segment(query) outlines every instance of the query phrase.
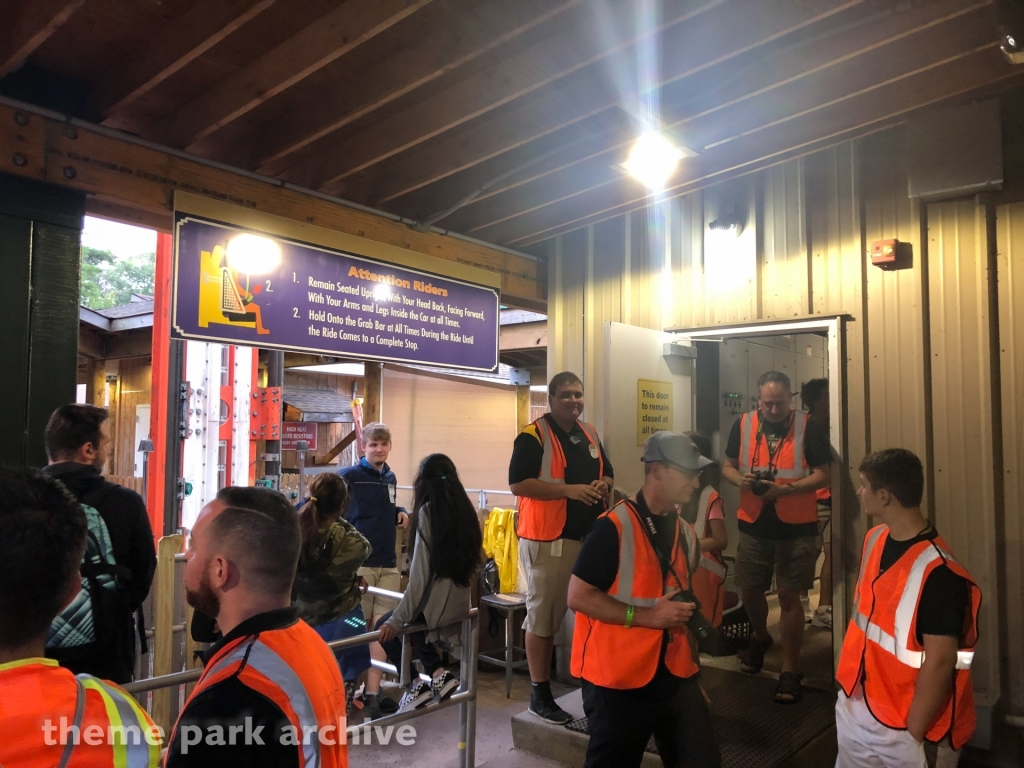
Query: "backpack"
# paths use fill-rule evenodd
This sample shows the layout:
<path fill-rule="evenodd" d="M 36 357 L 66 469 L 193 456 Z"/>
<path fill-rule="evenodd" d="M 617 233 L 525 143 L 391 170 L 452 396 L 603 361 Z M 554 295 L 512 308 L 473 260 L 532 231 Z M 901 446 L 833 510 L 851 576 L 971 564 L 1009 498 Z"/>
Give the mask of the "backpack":
<path fill-rule="evenodd" d="M 70 604 L 57 615 L 51 624 L 46 643 L 47 656 L 61 662 L 70 662 L 89 656 L 101 648 L 108 648 L 118 640 L 118 634 L 127 606 L 124 588 L 132 575 L 125 566 L 117 566 L 107 525 L 97 509 L 83 500 L 81 506 L 87 518 L 86 548 L 80 565 L 81 588 Z"/>

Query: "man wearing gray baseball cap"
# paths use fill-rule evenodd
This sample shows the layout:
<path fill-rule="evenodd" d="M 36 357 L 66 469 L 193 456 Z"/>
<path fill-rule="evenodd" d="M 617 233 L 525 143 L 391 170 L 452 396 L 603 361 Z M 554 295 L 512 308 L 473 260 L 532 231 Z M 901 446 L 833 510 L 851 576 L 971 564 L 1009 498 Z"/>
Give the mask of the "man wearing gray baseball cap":
<path fill-rule="evenodd" d="M 692 527 L 676 513 L 676 505 L 687 502 L 699 485 L 700 470 L 711 463 L 684 434 L 662 431 L 651 436 L 644 445 L 645 478 L 643 488 L 598 519 L 585 541 L 575 565 L 569 587 L 568 604 L 576 613 L 571 672 L 583 680 L 583 699 L 590 737 L 585 768 L 640 766 L 646 744 L 653 733 L 663 764 L 718 768 L 720 757 L 706 700 L 700 688 L 696 640 L 687 625 L 696 608 L 691 591 L 691 575 L 700 557 L 699 541 Z"/>

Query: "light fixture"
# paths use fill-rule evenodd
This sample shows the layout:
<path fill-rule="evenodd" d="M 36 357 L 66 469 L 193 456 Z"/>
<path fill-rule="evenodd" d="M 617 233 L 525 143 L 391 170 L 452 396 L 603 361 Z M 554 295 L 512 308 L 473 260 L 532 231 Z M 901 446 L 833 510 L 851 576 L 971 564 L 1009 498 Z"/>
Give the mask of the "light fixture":
<path fill-rule="evenodd" d="M 622 167 L 643 184 L 651 192 L 663 191 L 666 183 L 676 170 L 679 160 L 692 153 L 675 146 L 659 132 L 647 131 L 639 136 L 630 151 L 628 158 Z"/>
<path fill-rule="evenodd" d="M 228 264 L 237 272 L 249 275 L 258 275 L 272 272 L 280 266 L 282 259 L 281 247 L 273 239 L 253 234 L 245 233 L 237 236 L 229 242 L 227 252 Z"/>
<path fill-rule="evenodd" d="M 744 227 L 745 221 L 744 217 L 739 213 L 734 205 L 728 205 L 720 212 L 719 216 L 708 223 L 708 229 L 712 232 L 716 232 L 729 233 L 733 235 L 739 235 L 742 231 Z"/>
<path fill-rule="evenodd" d="M 387 285 L 383 283 L 378 283 L 373 290 L 373 298 L 377 301 L 383 301 L 388 300 L 391 294 Z"/>

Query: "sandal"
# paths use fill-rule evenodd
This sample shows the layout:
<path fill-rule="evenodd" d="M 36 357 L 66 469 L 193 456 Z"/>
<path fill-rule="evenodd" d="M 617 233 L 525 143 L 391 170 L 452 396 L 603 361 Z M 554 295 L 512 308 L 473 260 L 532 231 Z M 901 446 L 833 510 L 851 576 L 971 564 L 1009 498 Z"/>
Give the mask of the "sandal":
<path fill-rule="evenodd" d="M 765 652 L 770 649 L 773 644 L 773 640 L 770 634 L 765 641 L 758 641 L 752 637 L 747 648 L 740 653 L 740 666 L 742 671 L 746 673 L 753 674 L 759 673 L 763 665 Z"/>
<path fill-rule="evenodd" d="M 779 683 L 775 693 L 775 702 L 782 704 L 793 704 L 797 703 L 802 699 L 803 691 L 801 683 L 803 675 L 791 672 L 782 672 L 779 679 Z"/>

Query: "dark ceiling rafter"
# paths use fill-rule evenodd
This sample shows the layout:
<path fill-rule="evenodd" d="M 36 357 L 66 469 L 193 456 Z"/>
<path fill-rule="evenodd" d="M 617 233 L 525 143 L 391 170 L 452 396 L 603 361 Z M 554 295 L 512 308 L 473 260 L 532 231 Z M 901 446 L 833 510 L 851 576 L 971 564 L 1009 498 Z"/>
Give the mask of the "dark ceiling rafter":
<path fill-rule="evenodd" d="M 313 102 L 303 120 L 296 121 L 293 114 L 283 114 L 266 124 L 247 146 L 234 150 L 259 172 L 272 175 L 300 161 L 306 155 L 294 155 L 302 150 L 311 151 L 319 140 L 403 96 L 481 57 L 524 33 L 547 23 L 570 8 L 580 4 L 583 0 L 568 0 L 539 4 L 534 0 L 487 0 L 476 4 L 473 16 L 453 18 L 451 24 L 421 38 L 414 46 L 406 47 L 355 77 L 345 79 L 332 85 L 332 92 Z"/>
<path fill-rule="evenodd" d="M 125 62 L 115 69 L 116 75 L 103 85 L 94 100 L 97 113 L 104 116 L 104 125 L 135 130 L 144 127 L 133 122 L 130 108 L 131 104 L 211 49 L 227 37 L 274 4 L 275 0 L 204 0 L 170 24 L 148 48 L 140 60 Z"/>
<path fill-rule="evenodd" d="M 1005 60 L 993 41 L 981 49 L 966 55 L 952 57 L 940 66 L 929 68 L 907 77 L 896 78 L 885 85 L 821 108 L 819 114 L 777 124 L 743 141 L 721 145 L 690 161 L 683 173 L 678 174 L 664 196 L 674 197 L 799 156 L 896 125 L 917 112 L 955 102 L 966 95 L 984 92 L 996 85 L 1007 87 L 1024 82 L 1024 73 L 1014 69 Z M 576 199 L 543 209 L 518 228 L 505 244 L 520 248 L 648 205 L 650 201 L 637 184 L 627 186 L 607 185 L 593 189 Z"/>
<path fill-rule="evenodd" d="M 394 25 L 428 4 L 432 0 L 376 0 L 371 3 L 348 0 L 226 79 L 200 94 L 190 102 L 179 106 L 166 118 L 146 131 L 147 137 L 170 146 L 191 148 L 194 143 L 234 120 Z"/>
<path fill-rule="evenodd" d="M 567 30 L 566 35 L 554 35 L 538 42 L 504 60 L 470 75 L 452 86 L 331 146 L 280 174 L 289 180 L 334 194 L 346 177 L 404 151 L 514 100 L 523 97 L 630 45 L 636 37 L 631 31 L 613 45 L 608 45 L 596 31 L 589 16 L 592 6 L 586 4 L 557 19 Z M 701 3 L 667 0 L 660 29 L 691 20 L 727 0 L 705 0 Z M 634 30 L 635 4 L 630 0 L 615 0 L 606 6 L 609 15 L 607 27 L 616 30 Z"/>
<path fill-rule="evenodd" d="M 729 140 L 738 140 L 743 133 L 755 131 L 817 104 L 821 94 L 843 87 L 842 96 L 873 85 L 899 72 L 908 72 L 942 58 L 942 51 L 970 50 L 991 40 L 991 10 L 986 2 L 964 7 L 960 0 L 945 0 L 932 6 L 942 16 L 926 17 L 920 12 L 880 20 L 849 35 L 815 41 L 811 46 L 792 49 L 773 60 L 771 68 L 758 69 L 721 91 L 722 98 L 712 105 L 691 111 L 677 105 L 666 105 L 666 128 L 701 148 Z M 632 136 L 624 131 L 618 141 L 609 142 L 603 150 L 557 168 L 465 208 L 444 224 L 473 234 L 580 193 L 580 176 L 593 183 L 630 183 L 611 168 L 625 159 Z M 710 80 L 729 77 L 715 69 L 707 74 Z M 672 119 L 681 112 L 691 112 L 683 118 Z"/>
<path fill-rule="evenodd" d="M 27 59 L 38 48 L 81 7 L 86 0 L 34 0 L 23 4 L 18 15 L 11 7 L 0 13 L 2 20 L 0 27 L 0 78 L 19 68 Z"/>

